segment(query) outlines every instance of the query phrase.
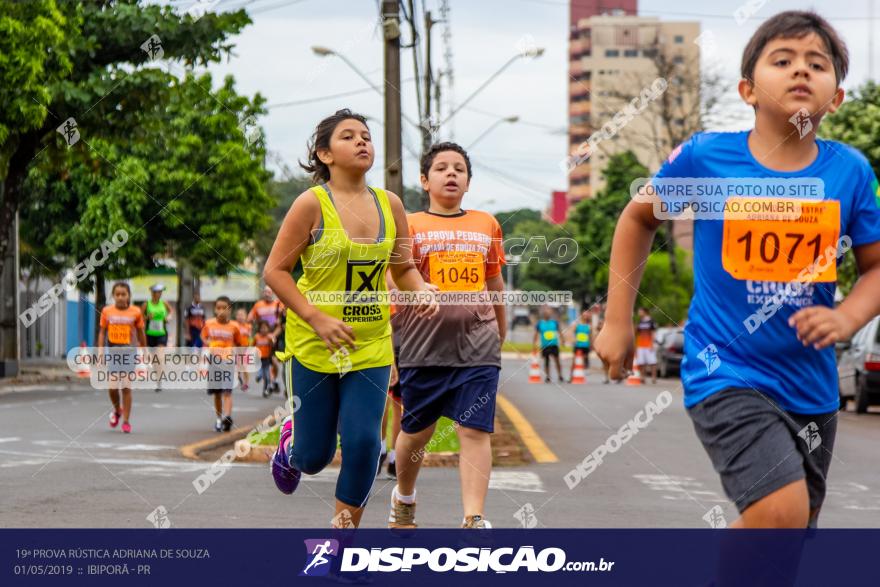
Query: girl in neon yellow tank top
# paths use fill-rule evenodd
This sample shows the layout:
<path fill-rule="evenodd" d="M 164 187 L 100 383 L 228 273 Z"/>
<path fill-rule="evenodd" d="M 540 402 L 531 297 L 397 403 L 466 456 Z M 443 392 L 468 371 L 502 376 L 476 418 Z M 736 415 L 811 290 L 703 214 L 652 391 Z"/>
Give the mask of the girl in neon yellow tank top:
<path fill-rule="evenodd" d="M 295 199 L 282 225 L 266 263 L 264 279 L 289 310 L 284 330 L 285 349 L 282 355 L 293 416 L 284 420 L 278 447 L 272 461 L 272 475 L 280 491 L 291 494 L 298 485 L 301 473 L 316 474 L 333 460 L 339 431 L 343 458 L 337 486 L 335 513 L 331 522 L 334 527 L 358 526 L 374 479 L 380 452 L 380 428 L 393 359 L 385 274 L 388 267 L 399 290 L 428 292 L 418 310 L 428 320 L 439 309 L 433 294 L 437 288 L 425 283 L 412 261 L 405 210 L 398 195 L 366 185 L 365 175 L 374 161 L 374 149 L 365 118 L 344 109 L 320 122 L 309 146 L 309 162 L 301 166 L 312 174 L 316 185 Z M 303 276 L 296 282 L 290 274 L 301 261 Z"/>

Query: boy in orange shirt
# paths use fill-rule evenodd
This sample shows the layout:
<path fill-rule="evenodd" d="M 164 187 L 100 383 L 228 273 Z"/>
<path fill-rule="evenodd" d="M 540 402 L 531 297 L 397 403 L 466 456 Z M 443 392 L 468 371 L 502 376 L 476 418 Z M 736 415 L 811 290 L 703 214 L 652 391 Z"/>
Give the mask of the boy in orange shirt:
<path fill-rule="evenodd" d="M 242 308 L 236 309 L 235 320 L 238 324 L 242 338 L 245 342 L 245 346 L 253 346 L 252 334 L 253 330 L 253 324 L 247 318 L 247 312 Z M 241 370 L 238 375 L 242 392 L 246 392 L 249 388 L 249 374 L 247 371 Z"/>
<path fill-rule="evenodd" d="M 214 309 L 214 318 L 208 320 L 202 330 L 202 339 L 205 345 L 213 354 L 225 357 L 229 355 L 229 351 L 223 350 L 235 347 L 247 346 L 247 341 L 243 339 L 239 324 L 229 319 L 231 308 L 231 300 L 225 296 L 219 296 L 215 302 Z M 216 417 L 215 431 L 230 431 L 233 423 L 231 415 L 232 411 L 232 389 L 234 385 L 234 371 L 213 365 L 209 372 L 209 379 L 207 393 L 214 396 L 214 401 Z"/>

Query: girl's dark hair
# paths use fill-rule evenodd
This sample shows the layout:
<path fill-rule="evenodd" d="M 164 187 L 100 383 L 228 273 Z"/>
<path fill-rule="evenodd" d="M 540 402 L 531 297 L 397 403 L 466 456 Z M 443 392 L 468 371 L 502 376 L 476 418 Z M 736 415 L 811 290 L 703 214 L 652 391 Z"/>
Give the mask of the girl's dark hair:
<path fill-rule="evenodd" d="M 357 120 L 367 126 L 367 121 L 365 116 L 355 113 L 348 109 L 342 109 L 322 120 L 317 126 L 307 146 L 308 154 L 307 163 L 299 162 L 300 167 L 311 174 L 314 183 L 319 184 L 327 182 L 330 178 L 330 169 L 318 158 L 318 149 L 329 149 L 331 136 L 338 124 L 348 119 Z"/>
<path fill-rule="evenodd" d="M 129 303 L 131 303 L 131 290 L 129 284 L 123 281 L 118 281 L 113 284 L 111 291 L 111 296 L 113 296 L 117 288 L 120 287 L 124 288 L 128 292 L 129 298 Z"/>
<path fill-rule="evenodd" d="M 750 81 L 753 80 L 756 63 L 767 44 L 773 40 L 781 38 L 801 38 L 813 32 L 823 41 L 830 56 L 838 86 L 845 77 L 848 71 L 849 60 L 848 49 L 835 30 L 824 18 L 812 11 L 786 11 L 775 15 L 764 22 L 752 36 L 743 52 L 741 67 L 741 77 Z"/>
<path fill-rule="evenodd" d="M 470 160 L 465 149 L 458 144 L 453 142 L 442 142 L 432 145 L 422 156 L 420 163 L 420 174 L 427 177 L 434 159 L 439 152 L 452 151 L 459 153 L 464 158 L 466 165 L 469 180 L 472 179 L 472 168 Z"/>

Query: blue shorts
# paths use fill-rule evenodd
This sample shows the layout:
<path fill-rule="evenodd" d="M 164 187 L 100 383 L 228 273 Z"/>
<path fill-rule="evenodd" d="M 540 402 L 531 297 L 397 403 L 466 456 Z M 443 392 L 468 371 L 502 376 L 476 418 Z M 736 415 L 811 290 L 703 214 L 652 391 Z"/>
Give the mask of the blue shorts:
<path fill-rule="evenodd" d="M 428 367 L 400 368 L 399 376 L 403 410 L 400 429 L 411 434 L 421 431 L 435 423 L 441 416 L 445 416 L 465 427 L 490 432 L 494 432 L 494 418 L 500 368 L 495 366 L 453 367 Z"/>

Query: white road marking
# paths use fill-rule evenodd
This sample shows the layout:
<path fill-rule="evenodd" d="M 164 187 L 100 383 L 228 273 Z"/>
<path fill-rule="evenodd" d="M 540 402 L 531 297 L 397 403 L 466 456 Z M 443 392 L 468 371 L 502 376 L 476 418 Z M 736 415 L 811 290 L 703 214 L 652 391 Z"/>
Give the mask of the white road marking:
<path fill-rule="evenodd" d="M 0 443 L 15 442 L 19 441 L 22 439 L 19 437 L 6 437 L 4 438 L 0 438 Z"/>
<path fill-rule="evenodd" d="M 652 490 L 664 492 L 663 499 L 672 500 L 695 500 L 708 503 L 728 503 L 727 499 L 715 491 L 703 489 L 704 484 L 690 477 L 654 474 L 637 474 L 632 476 Z"/>

